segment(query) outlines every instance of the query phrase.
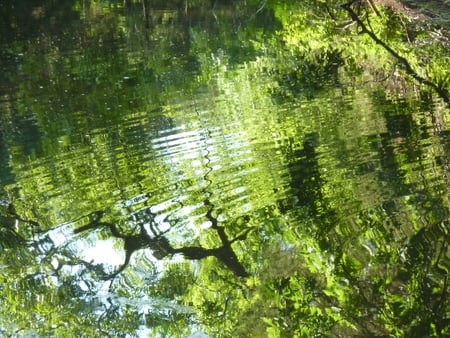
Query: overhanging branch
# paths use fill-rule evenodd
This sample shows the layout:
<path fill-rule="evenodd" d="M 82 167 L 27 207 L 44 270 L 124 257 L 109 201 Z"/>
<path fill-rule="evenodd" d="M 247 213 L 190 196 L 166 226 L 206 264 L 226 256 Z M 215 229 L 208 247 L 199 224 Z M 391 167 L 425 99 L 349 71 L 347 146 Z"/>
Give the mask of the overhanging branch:
<path fill-rule="evenodd" d="M 390 54 L 400 62 L 407 74 L 413 78 L 420 83 L 428 86 L 434 89 L 438 95 L 442 98 L 445 103 L 450 104 L 449 91 L 433 82 L 421 76 L 414 70 L 409 62 L 406 58 L 402 56 L 394 50 L 377 36 L 373 31 L 369 29 L 354 11 L 350 6 L 354 3 L 358 1 L 352 0 L 348 2 L 340 5 L 340 7 L 348 12 L 352 20 L 357 23 L 360 27 L 363 33 L 367 34 L 374 42 L 382 47 Z"/>

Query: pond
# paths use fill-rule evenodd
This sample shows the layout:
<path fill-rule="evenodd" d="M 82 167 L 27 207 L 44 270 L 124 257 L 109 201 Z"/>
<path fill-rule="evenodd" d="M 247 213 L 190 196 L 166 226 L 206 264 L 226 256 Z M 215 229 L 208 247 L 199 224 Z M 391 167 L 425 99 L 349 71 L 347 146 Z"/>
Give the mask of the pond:
<path fill-rule="evenodd" d="M 0 334 L 13 337 L 361 337 L 381 336 L 406 337 L 444 336 L 450 334 L 450 305 L 448 301 L 450 184 L 449 79 L 449 45 L 446 22 L 422 13 L 415 19 L 387 6 L 370 7 L 365 1 L 340 7 L 337 1 L 252 1 L 231 3 L 218 1 L 66 1 L 62 4 L 43 0 L 0 3 L 4 19 L 0 26 L 0 138 Z"/>

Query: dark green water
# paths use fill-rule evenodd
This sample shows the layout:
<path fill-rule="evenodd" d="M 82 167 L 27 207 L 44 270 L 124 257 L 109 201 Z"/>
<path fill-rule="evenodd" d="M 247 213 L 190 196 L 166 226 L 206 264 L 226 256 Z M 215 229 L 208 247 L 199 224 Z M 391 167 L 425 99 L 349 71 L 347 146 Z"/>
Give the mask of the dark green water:
<path fill-rule="evenodd" d="M 449 153 L 448 108 L 432 90 L 396 73 L 383 83 L 375 68 L 390 70 L 388 58 L 368 42 L 366 60 L 359 62 L 351 45 L 329 47 L 345 37 L 323 32 L 330 22 L 303 22 L 305 10 L 323 12 L 311 1 L 301 8 L 294 3 L 152 3 L 141 1 L 67 1 L 63 7 L 51 1 L 18 5 L 10 1 L 0 5 L 4 19 L 1 25 L 0 126 L 0 333 L 6 336 L 110 337 L 124 336 L 186 337 L 199 331 L 211 337 L 364 337 L 375 336 L 414 337 L 449 335 L 450 317 L 448 299 Z"/>

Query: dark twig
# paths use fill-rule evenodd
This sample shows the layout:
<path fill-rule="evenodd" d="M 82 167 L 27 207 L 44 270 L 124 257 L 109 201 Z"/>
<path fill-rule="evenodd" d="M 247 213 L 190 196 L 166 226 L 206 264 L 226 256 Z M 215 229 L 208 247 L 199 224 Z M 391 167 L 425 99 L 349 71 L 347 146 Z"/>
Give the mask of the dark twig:
<path fill-rule="evenodd" d="M 353 21 L 357 22 L 361 29 L 363 33 L 369 35 L 372 40 L 377 44 L 381 46 L 389 53 L 395 58 L 396 58 L 403 67 L 407 74 L 408 74 L 413 78 L 420 83 L 428 86 L 434 89 L 439 96 L 443 99 L 445 103 L 450 104 L 450 99 L 448 90 L 419 75 L 412 67 L 406 58 L 400 55 L 377 36 L 374 32 L 367 28 L 367 27 L 353 10 L 350 6 L 358 0 L 353 0 L 346 3 L 340 5 L 340 7 L 348 12 Z"/>

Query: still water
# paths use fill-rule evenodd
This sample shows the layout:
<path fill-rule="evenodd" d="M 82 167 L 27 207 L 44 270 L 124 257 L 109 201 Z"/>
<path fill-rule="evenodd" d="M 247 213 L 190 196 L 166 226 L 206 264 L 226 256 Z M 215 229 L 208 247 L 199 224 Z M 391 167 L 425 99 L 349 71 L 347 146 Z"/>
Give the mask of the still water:
<path fill-rule="evenodd" d="M 153 5 L 147 2 L 69 1 L 63 7 L 43 0 L 40 4 L 0 5 L 8 19 L 2 25 L 0 101 L 0 246 L 2 250 L 0 286 L 0 332 L 7 336 L 103 336 L 211 337 L 428 336 L 448 334 L 450 324 L 447 283 L 450 256 L 448 248 L 450 137 L 447 126 L 448 106 L 428 89 L 398 77 L 387 84 L 373 79 L 366 71 L 350 72 L 345 56 L 332 50 L 313 58 L 300 55 L 290 43 L 292 32 L 288 18 L 299 10 L 295 5 L 251 3 L 244 5 L 171 4 Z"/>

